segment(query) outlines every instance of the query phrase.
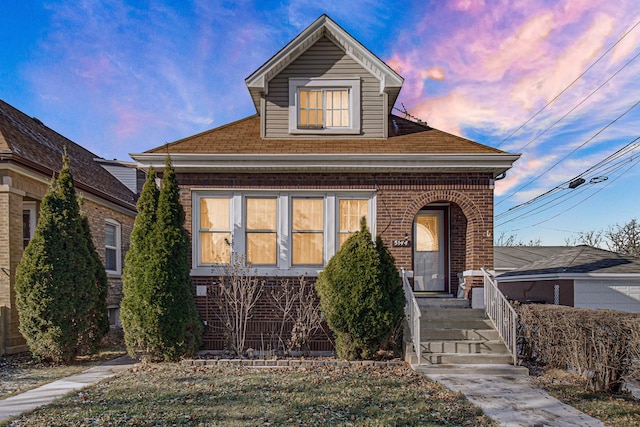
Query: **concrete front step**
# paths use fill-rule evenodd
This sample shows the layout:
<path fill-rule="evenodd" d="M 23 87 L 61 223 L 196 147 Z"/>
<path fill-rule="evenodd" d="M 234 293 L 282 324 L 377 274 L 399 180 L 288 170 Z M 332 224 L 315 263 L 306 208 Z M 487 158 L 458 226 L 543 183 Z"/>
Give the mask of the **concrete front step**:
<path fill-rule="evenodd" d="M 444 309 L 438 308 L 423 308 L 421 311 L 421 322 L 446 321 L 464 320 L 481 321 L 486 320 L 484 309 L 458 308 L 448 308 Z"/>
<path fill-rule="evenodd" d="M 452 353 L 475 354 L 508 354 L 508 350 L 502 341 L 498 340 L 489 340 L 485 341 L 477 340 L 441 340 L 437 341 L 430 341 L 422 342 L 421 346 L 423 353 Z"/>
<path fill-rule="evenodd" d="M 448 375 L 452 374 L 461 375 L 500 375 L 523 376 L 528 376 L 529 373 L 527 367 L 501 364 L 472 365 L 466 364 L 451 364 L 429 365 L 424 364 L 413 366 L 415 371 L 428 375 L 436 375 L 441 374 Z"/>
<path fill-rule="evenodd" d="M 421 329 L 420 333 L 421 337 L 421 341 L 427 341 L 431 340 L 435 341 L 446 340 L 478 340 L 482 341 L 489 340 L 487 341 L 500 340 L 499 333 L 494 329 L 450 329 L 446 328 L 438 329 Z"/>
<path fill-rule="evenodd" d="M 453 353 L 422 353 L 421 362 L 431 364 L 462 364 L 475 365 L 498 364 L 504 364 L 508 365 L 514 362 L 510 354 L 475 354 Z"/>
<path fill-rule="evenodd" d="M 421 319 L 421 329 L 429 330 L 432 329 L 468 329 L 472 330 L 489 329 L 494 329 L 492 322 L 488 319 L 480 320 L 467 320 L 463 319 L 459 320 L 437 320 Z"/>
<path fill-rule="evenodd" d="M 461 298 L 435 297 L 421 297 L 420 295 L 416 295 L 416 300 L 420 308 L 470 308 L 469 300 Z"/>

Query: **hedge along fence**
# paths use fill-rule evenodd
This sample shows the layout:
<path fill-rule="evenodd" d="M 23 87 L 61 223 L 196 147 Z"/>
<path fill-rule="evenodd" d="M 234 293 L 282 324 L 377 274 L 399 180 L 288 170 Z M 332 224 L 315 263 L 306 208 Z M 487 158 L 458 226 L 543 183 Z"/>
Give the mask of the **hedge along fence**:
<path fill-rule="evenodd" d="M 587 388 L 596 391 L 619 392 L 625 380 L 637 372 L 637 365 L 640 354 L 640 314 L 622 312 L 607 310 L 591 310 L 563 306 L 530 304 L 516 306 L 520 322 L 520 355 L 522 359 L 534 364 L 553 368 L 570 369 L 587 379 Z"/>

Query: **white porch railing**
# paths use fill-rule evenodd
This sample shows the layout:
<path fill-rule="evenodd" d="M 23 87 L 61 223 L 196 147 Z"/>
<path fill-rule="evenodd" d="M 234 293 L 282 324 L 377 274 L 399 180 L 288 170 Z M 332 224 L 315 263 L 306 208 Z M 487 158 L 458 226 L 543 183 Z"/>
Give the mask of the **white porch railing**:
<path fill-rule="evenodd" d="M 497 286 L 489 272 L 482 268 L 484 276 L 484 296 L 485 312 L 498 331 L 513 359 L 514 366 L 517 364 L 516 331 L 517 321 L 518 316 L 516 312 Z"/>
<path fill-rule="evenodd" d="M 421 358 L 420 327 L 420 322 L 421 312 L 410 284 L 408 280 L 409 272 L 402 268 L 401 273 L 405 298 L 405 312 L 411 335 L 413 345 L 417 358 L 418 364 L 420 364 Z"/>

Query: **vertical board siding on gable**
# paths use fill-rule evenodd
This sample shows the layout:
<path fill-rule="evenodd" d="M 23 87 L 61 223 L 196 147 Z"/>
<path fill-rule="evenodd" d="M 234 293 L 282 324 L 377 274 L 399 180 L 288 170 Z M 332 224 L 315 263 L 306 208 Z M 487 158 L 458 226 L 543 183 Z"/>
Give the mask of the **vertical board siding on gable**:
<path fill-rule="evenodd" d="M 288 98 L 289 78 L 298 77 L 322 77 L 339 79 L 350 76 L 361 76 L 361 135 L 354 137 L 377 138 L 384 138 L 384 118 L 386 113 L 383 95 L 380 94 L 380 82 L 330 40 L 323 37 L 269 82 L 269 93 L 266 98 L 266 106 L 263 114 L 266 121 L 265 134 L 266 138 L 276 138 L 315 139 L 324 138 L 335 139 L 337 135 L 297 135 L 293 136 L 289 134 Z"/>

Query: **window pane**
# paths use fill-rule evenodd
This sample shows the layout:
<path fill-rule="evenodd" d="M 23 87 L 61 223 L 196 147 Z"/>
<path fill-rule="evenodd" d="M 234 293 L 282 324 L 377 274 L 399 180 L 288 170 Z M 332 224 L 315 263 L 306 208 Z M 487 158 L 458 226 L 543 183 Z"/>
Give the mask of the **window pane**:
<path fill-rule="evenodd" d="M 276 226 L 276 198 L 246 198 L 247 220 L 247 230 L 275 230 Z"/>
<path fill-rule="evenodd" d="M 309 92 L 307 91 L 300 91 L 300 108 L 306 109 L 308 107 L 309 101 L 308 103 Z"/>
<path fill-rule="evenodd" d="M 416 219 L 416 251 L 439 251 L 438 221 L 438 217 L 430 215 L 419 215 Z"/>
<path fill-rule="evenodd" d="M 323 265 L 323 233 L 293 233 L 293 256 L 292 263 L 298 265 Z"/>
<path fill-rule="evenodd" d="M 230 263 L 230 248 L 231 234 L 227 232 L 220 233 L 200 232 L 201 248 L 201 261 L 204 263 Z"/>
<path fill-rule="evenodd" d="M 202 198 L 200 201 L 200 228 L 207 229 L 228 230 L 230 227 L 230 198 Z"/>
<path fill-rule="evenodd" d="M 27 249 L 26 248 L 28 244 L 31 239 L 31 211 L 29 210 L 23 210 L 23 249 Z"/>
<path fill-rule="evenodd" d="M 311 231 L 319 231 L 323 230 L 323 199 L 293 199 L 292 205 L 293 209 L 293 231 L 302 231 L 306 230 Z"/>
<path fill-rule="evenodd" d="M 105 224 L 105 245 L 108 246 L 116 247 L 117 245 L 116 234 L 116 227 L 113 225 L 109 224 Z"/>
<path fill-rule="evenodd" d="M 360 221 L 362 217 L 368 217 L 368 200 L 357 200 L 341 199 L 339 202 L 339 230 L 342 232 L 354 232 L 360 230 Z"/>
<path fill-rule="evenodd" d="M 263 264 L 276 265 L 277 254 L 276 233 L 247 233 L 247 260 L 253 264 Z"/>
<path fill-rule="evenodd" d="M 345 232 L 339 234 L 339 248 L 341 248 L 344 243 L 350 237 L 356 233 L 349 233 Z"/>
<path fill-rule="evenodd" d="M 117 254 L 117 250 L 108 248 L 106 249 L 105 250 L 105 269 L 111 271 L 116 271 L 117 267 L 117 262 L 116 258 Z"/>

